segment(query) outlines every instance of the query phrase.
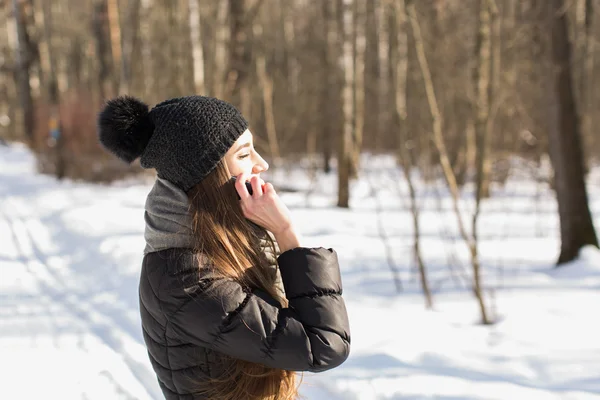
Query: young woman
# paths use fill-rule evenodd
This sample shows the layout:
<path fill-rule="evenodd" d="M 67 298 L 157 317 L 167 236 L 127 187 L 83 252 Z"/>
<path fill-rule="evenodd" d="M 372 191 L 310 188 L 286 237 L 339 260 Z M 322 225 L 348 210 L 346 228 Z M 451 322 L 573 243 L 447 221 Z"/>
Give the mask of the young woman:
<path fill-rule="evenodd" d="M 332 249 L 301 247 L 287 208 L 270 183 L 266 183 L 259 177 L 269 166 L 254 149 L 252 134 L 247 128 L 247 122 L 235 107 L 219 99 L 200 96 L 183 97 L 165 101 L 152 108 L 132 97 L 125 96 L 110 100 L 99 114 L 98 125 L 100 141 L 105 148 L 129 163 L 139 157 L 142 168 L 156 168 L 158 177 L 147 198 L 145 207 L 146 241 L 139 290 L 143 335 L 150 359 L 165 398 L 169 400 L 206 399 L 297 399 L 296 371 L 322 372 L 338 366 L 347 359 L 350 347 L 349 323 L 342 295 L 342 285 L 336 251 Z"/>

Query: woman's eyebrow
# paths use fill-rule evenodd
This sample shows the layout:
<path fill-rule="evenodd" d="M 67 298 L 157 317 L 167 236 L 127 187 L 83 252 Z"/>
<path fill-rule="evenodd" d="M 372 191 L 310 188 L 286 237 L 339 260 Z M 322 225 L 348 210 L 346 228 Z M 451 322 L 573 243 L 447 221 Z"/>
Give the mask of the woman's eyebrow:
<path fill-rule="evenodd" d="M 236 152 L 237 152 L 243 148 L 252 146 L 250 142 L 247 142 L 243 144 L 238 147 L 235 151 Z"/>

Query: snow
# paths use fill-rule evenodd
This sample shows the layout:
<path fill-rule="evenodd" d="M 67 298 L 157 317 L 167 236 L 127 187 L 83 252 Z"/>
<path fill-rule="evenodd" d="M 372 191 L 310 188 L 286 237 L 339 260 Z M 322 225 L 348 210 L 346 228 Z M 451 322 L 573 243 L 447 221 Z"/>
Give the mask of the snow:
<path fill-rule="evenodd" d="M 411 253 L 412 225 L 404 181 L 390 157 L 365 155 L 361 178 L 352 183 L 351 210 L 335 208 L 336 174 L 321 175 L 311 184 L 305 171 L 297 167 L 270 172 L 264 177 L 276 183 L 301 233 L 304 246 L 334 247 L 339 255 L 352 334 L 351 356 L 341 367 L 321 374 L 304 373 L 301 393 L 307 400 L 436 399 L 600 399 L 600 323 L 596 320 L 600 296 L 600 250 L 586 246 L 577 260 L 562 268 L 552 268 L 559 248 L 555 200 L 548 188 L 516 173 L 504 188 L 493 187 L 493 197 L 485 201 L 480 229 L 486 303 L 497 324 L 480 326 L 478 306 L 468 288 L 470 280 L 467 249 L 459 238 L 449 196 L 439 181 L 427 185 L 417 179 L 422 230 L 422 246 L 434 295 L 434 311 L 426 311 Z M 0 146 L 0 367 L 1 399 L 162 399 L 143 342 L 138 311 L 137 288 L 143 246 L 143 203 L 152 183 L 147 179 L 133 179 L 107 186 L 63 181 L 36 174 L 33 156 L 21 145 Z M 592 171 L 589 187 L 591 204 L 599 228 L 600 198 L 598 171 Z M 460 207 L 467 214 L 472 208 L 468 187 Z M 402 281 L 401 293 L 394 284 L 394 274 Z"/>

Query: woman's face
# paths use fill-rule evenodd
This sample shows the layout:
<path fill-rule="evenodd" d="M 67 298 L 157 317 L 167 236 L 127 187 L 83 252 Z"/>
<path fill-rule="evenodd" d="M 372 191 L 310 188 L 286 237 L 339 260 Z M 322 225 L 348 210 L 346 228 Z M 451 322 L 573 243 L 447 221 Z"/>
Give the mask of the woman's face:
<path fill-rule="evenodd" d="M 254 148 L 253 143 L 253 134 L 247 129 L 237 140 L 228 151 L 224 157 L 226 163 L 230 173 L 233 177 L 245 173 L 259 176 L 260 173 L 268 170 L 269 166 L 267 162 L 262 158 Z"/>

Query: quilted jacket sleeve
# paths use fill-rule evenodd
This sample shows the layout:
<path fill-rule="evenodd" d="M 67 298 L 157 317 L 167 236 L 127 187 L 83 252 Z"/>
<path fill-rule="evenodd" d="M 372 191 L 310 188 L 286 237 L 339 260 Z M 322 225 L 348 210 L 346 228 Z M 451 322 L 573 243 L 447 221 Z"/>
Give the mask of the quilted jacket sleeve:
<path fill-rule="evenodd" d="M 240 285 L 232 280 L 218 279 L 199 283 L 186 303 L 171 318 L 172 327 L 178 335 L 195 344 L 210 348 L 235 358 L 266 365 L 270 367 L 289 370 L 319 372 L 333 368 L 344 362 L 349 355 L 350 343 L 349 325 L 345 304 L 341 296 L 342 287 L 337 255 L 333 249 L 298 247 L 282 253 L 277 259 L 289 304 L 289 308 L 283 308 L 272 298 L 263 291 L 247 291 Z"/>

